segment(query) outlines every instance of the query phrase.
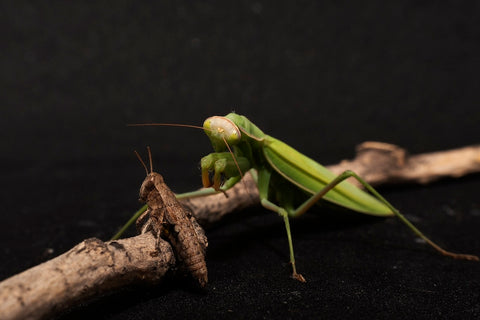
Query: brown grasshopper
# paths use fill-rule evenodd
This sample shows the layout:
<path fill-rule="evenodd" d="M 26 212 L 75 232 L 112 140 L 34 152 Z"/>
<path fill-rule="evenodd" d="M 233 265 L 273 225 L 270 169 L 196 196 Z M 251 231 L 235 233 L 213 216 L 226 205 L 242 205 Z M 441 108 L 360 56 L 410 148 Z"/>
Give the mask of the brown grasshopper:
<path fill-rule="evenodd" d="M 161 175 L 153 171 L 151 150 L 147 146 L 150 164 L 150 173 L 145 163 L 135 150 L 135 153 L 146 170 L 147 176 L 142 184 L 139 194 L 139 201 L 147 203 L 148 209 L 136 220 L 136 225 L 138 232 L 142 233 L 151 232 L 159 239 L 161 238 L 167 240 L 171 245 L 178 261 L 199 283 L 202 288 L 208 283 L 207 269 L 205 259 L 205 253 L 208 242 L 203 230 L 193 216 L 191 211 L 179 203 L 175 195 L 166 185 Z"/>

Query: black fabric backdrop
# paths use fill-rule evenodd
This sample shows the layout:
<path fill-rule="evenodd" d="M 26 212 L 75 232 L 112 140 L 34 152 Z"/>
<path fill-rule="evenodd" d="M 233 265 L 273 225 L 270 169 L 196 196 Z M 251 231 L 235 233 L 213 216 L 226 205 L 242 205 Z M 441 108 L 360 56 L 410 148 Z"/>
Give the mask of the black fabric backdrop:
<path fill-rule="evenodd" d="M 152 4 L 124 1 L 109 3 L 33 3 L 18 1 L 1 5 L 0 137 L 1 155 L 0 275 L 2 279 L 56 256 L 88 237 L 108 239 L 139 206 L 136 198 L 145 173 L 131 151 L 152 147 L 155 167 L 177 193 L 200 187 L 199 158 L 212 151 L 203 132 L 182 128 L 126 128 L 126 123 L 159 121 L 201 125 L 207 116 L 235 111 L 245 115 L 265 131 L 327 165 L 353 156 L 355 145 L 367 139 L 395 143 L 415 153 L 447 149 L 478 143 L 480 112 L 480 31 L 478 2 L 394 1 L 371 1 L 367 3 L 304 1 L 289 5 L 272 2 L 217 2 Z M 239 213 L 208 230 L 210 246 L 208 251 L 209 285 L 203 293 L 173 279 L 157 287 L 130 287 L 64 313 L 64 319 L 100 318 L 104 319 L 219 318 L 433 318 L 471 319 L 480 317 L 480 264 L 443 258 L 421 243 L 396 219 L 374 219 L 358 214 L 318 208 L 291 222 L 298 267 L 308 281 L 305 285 L 289 278 L 287 243 L 282 219 L 259 207 Z M 381 187 L 380 191 L 434 240 L 453 250 L 480 254 L 480 228 L 479 174 L 457 180 L 449 179 L 427 186 L 414 185 Z"/>

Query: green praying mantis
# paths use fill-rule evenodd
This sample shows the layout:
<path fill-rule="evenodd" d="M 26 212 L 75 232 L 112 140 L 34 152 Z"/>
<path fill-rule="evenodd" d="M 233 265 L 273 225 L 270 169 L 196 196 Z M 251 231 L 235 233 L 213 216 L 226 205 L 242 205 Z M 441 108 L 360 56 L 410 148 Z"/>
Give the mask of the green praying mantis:
<path fill-rule="evenodd" d="M 214 152 L 201 159 L 202 182 L 205 189 L 177 195 L 177 198 L 204 196 L 227 190 L 240 181 L 244 173 L 251 169 L 259 190 L 261 205 L 266 208 L 277 213 L 283 218 L 287 235 L 293 279 L 305 282 L 305 278 L 296 270 L 294 251 L 289 219 L 303 214 L 317 202 L 322 199 L 343 207 L 365 214 L 382 217 L 396 216 L 419 237 L 440 253 L 451 258 L 480 261 L 478 256 L 448 252 L 432 241 L 419 230 L 369 184 L 352 171 L 348 170 L 340 174 L 336 175 L 318 163 L 279 140 L 266 134 L 244 116 L 234 113 L 223 116 L 214 116 L 206 119 L 202 128 L 210 139 Z M 117 239 L 129 225 L 135 221 L 137 217 L 145 211 L 147 207 L 142 207 L 112 239 Z M 357 180 L 369 193 L 346 181 L 350 176 Z M 163 124 L 144 124 L 148 125 L 165 125 Z M 187 125 L 179 126 L 196 127 Z"/>

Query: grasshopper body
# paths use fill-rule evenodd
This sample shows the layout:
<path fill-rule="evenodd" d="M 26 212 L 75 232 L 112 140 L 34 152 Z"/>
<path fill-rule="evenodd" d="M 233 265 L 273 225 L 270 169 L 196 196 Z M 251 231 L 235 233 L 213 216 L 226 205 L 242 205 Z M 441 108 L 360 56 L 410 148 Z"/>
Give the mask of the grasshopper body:
<path fill-rule="evenodd" d="M 151 171 L 147 176 L 141 186 L 139 195 L 140 201 L 145 202 L 149 208 L 137 219 L 137 229 L 140 233 L 153 232 L 157 238 L 165 238 L 172 246 L 176 256 L 181 266 L 189 272 L 199 283 L 203 287 L 207 284 L 208 280 L 207 269 L 205 259 L 205 250 L 208 245 L 207 239 L 203 230 L 192 215 L 190 210 L 181 205 L 176 198 L 175 194 L 167 187 L 161 175 L 155 172 Z"/>

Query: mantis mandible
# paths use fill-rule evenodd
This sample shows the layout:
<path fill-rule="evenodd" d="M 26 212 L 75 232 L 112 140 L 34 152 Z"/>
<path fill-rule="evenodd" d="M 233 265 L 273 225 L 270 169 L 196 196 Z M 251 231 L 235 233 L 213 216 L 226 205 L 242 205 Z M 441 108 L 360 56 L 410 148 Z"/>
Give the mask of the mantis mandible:
<path fill-rule="evenodd" d="M 205 189 L 177 195 L 177 198 L 203 196 L 227 190 L 240 181 L 243 173 L 252 169 L 258 188 L 262 206 L 277 213 L 283 218 L 287 234 L 293 279 L 305 282 L 305 278 L 296 270 L 295 260 L 289 218 L 300 216 L 321 199 L 326 200 L 340 206 L 365 214 L 383 217 L 396 216 L 419 237 L 440 253 L 450 258 L 479 261 L 479 256 L 449 252 L 432 241 L 418 229 L 370 185 L 355 173 L 348 170 L 337 176 L 316 162 L 279 140 L 266 134 L 244 116 L 232 112 L 225 116 L 215 116 L 207 118 L 202 126 L 210 140 L 215 152 L 203 157 L 201 161 L 202 182 Z M 140 209 L 114 237 L 115 240 L 146 208 Z M 351 177 L 355 178 L 369 193 L 364 191 L 345 180 Z M 148 125 L 164 125 L 162 124 L 144 124 Z M 209 177 L 213 172 L 213 180 Z"/>

